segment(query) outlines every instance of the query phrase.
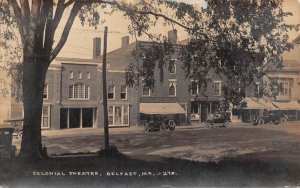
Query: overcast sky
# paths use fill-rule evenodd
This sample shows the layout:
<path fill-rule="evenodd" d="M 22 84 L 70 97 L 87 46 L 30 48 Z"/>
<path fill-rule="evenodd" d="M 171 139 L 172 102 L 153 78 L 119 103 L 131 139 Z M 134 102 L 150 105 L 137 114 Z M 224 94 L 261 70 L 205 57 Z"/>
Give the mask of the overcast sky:
<path fill-rule="evenodd" d="M 61 57 L 86 58 L 92 58 L 92 39 L 95 37 L 99 37 L 103 38 L 103 34 L 104 26 L 108 26 L 108 32 L 109 30 L 108 39 L 108 51 L 111 51 L 120 47 L 121 43 L 121 37 L 128 35 L 128 26 L 130 22 L 123 17 L 119 12 L 114 14 L 110 15 L 101 14 L 101 19 L 107 20 L 96 30 L 92 27 L 82 27 L 78 20 L 76 20 L 72 30 L 71 30 L 69 38 L 65 46 L 59 55 Z M 287 19 L 287 23 L 300 23 L 300 0 L 284 0 L 285 9 L 292 12 L 294 16 Z M 166 35 L 168 30 L 170 30 L 170 28 L 158 26 L 159 27 L 152 28 L 150 32 L 157 33 L 161 33 Z M 182 40 L 187 38 L 187 34 L 179 33 L 179 39 Z M 292 39 L 299 35 L 300 32 L 291 32 L 290 35 Z M 202 0 L 186 0 L 185 2 L 194 3 L 198 3 Z M 61 25 L 58 31 L 56 36 L 57 40 L 62 29 L 64 25 Z M 130 42 L 134 42 L 136 40 L 130 35 Z M 147 40 L 146 36 L 144 39 Z"/>

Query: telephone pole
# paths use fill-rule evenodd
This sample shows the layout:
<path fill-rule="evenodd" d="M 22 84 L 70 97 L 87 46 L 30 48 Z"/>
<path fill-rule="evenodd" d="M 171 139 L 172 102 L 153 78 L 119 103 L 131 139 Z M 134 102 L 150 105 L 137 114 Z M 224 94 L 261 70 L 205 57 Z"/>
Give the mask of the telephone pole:
<path fill-rule="evenodd" d="M 102 75 L 103 95 L 103 99 L 104 117 L 104 136 L 105 150 L 108 150 L 109 148 L 109 134 L 108 123 L 109 125 L 108 118 L 108 114 L 107 97 L 107 92 L 106 75 L 106 64 L 107 46 L 107 32 L 108 28 L 106 27 L 105 26 L 104 33 L 104 45 L 103 54 L 102 71 Z"/>

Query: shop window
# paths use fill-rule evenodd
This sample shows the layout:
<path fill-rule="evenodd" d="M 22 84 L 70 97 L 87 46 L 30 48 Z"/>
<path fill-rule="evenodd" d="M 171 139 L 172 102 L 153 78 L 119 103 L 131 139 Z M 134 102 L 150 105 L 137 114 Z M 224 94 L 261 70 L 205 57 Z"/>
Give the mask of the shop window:
<path fill-rule="evenodd" d="M 109 125 L 112 126 L 124 126 L 129 125 L 129 106 L 109 106 L 108 109 L 108 117 Z"/>

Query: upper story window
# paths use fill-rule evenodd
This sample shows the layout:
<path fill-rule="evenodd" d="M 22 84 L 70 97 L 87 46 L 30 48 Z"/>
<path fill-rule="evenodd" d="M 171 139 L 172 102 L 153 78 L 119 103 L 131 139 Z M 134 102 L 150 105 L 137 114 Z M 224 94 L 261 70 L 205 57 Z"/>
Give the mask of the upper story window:
<path fill-rule="evenodd" d="M 120 98 L 123 100 L 126 100 L 127 98 L 127 87 L 125 86 L 121 86 Z"/>
<path fill-rule="evenodd" d="M 73 71 L 70 71 L 69 74 L 69 79 L 73 79 L 74 78 L 74 74 Z"/>
<path fill-rule="evenodd" d="M 108 88 L 108 94 L 107 98 L 110 100 L 114 100 L 115 98 L 115 86 L 113 85 L 109 85 Z"/>
<path fill-rule="evenodd" d="M 254 87 L 254 94 L 255 96 L 259 96 L 260 94 L 260 82 L 255 82 Z"/>
<path fill-rule="evenodd" d="M 81 83 L 77 83 L 73 85 L 70 85 L 69 88 L 69 98 L 72 99 L 89 99 L 90 87 L 88 85 Z"/>
<path fill-rule="evenodd" d="M 86 78 L 89 80 L 91 77 L 91 73 L 89 72 L 87 72 Z"/>
<path fill-rule="evenodd" d="M 192 95 L 196 95 L 199 94 L 199 86 L 197 82 L 197 81 L 192 80 L 191 83 L 191 91 Z"/>
<path fill-rule="evenodd" d="M 279 82 L 280 90 L 280 95 L 283 96 L 290 96 L 291 92 L 291 85 L 289 81 L 281 81 Z"/>
<path fill-rule="evenodd" d="M 78 72 L 78 79 L 82 79 L 82 72 L 80 72 L 82 71 Z"/>
<path fill-rule="evenodd" d="M 222 88 L 221 83 L 223 82 L 219 81 L 214 81 L 214 95 L 217 96 L 221 96 L 221 86 Z"/>
<path fill-rule="evenodd" d="M 177 81 L 178 80 L 169 80 L 169 96 L 176 96 Z"/>
<path fill-rule="evenodd" d="M 48 99 L 48 87 L 47 83 L 44 87 L 43 95 L 43 99 Z"/>
<path fill-rule="evenodd" d="M 176 60 L 175 59 L 171 59 L 171 61 L 169 63 L 169 70 L 170 74 L 176 74 Z"/>
<path fill-rule="evenodd" d="M 142 84 L 143 86 L 142 95 L 145 96 L 150 96 L 150 87 L 148 87 L 144 81 L 144 79 Z"/>

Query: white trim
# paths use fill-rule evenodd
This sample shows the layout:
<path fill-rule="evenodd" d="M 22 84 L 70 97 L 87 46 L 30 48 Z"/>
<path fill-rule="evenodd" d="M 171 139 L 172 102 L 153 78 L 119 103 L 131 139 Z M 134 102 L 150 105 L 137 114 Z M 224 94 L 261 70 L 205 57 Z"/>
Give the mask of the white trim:
<path fill-rule="evenodd" d="M 175 74 L 177 73 L 177 68 L 176 63 L 177 65 L 177 59 L 171 59 L 169 63 L 170 64 L 171 64 L 171 60 L 172 61 L 174 62 L 174 66 L 175 72 L 171 72 L 169 69 L 169 73 L 174 75 Z M 169 66 L 170 66 L 170 65 L 169 65 Z"/>
<path fill-rule="evenodd" d="M 222 90 L 222 81 L 214 81 L 214 87 L 213 85 L 214 91 L 214 96 L 221 96 L 222 92 L 221 88 Z M 220 83 L 219 86 L 219 94 L 216 95 L 215 91 L 216 91 L 215 85 L 216 83 Z"/>
<path fill-rule="evenodd" d="M 90 86 L 84 83 L 83 83 L 79 82 L 81 83 L 77 83 L 70 85 L 69 86 L 69 90 L 68 94 L 69 96 L 69 100 L 90 100 Z M 82 85 L 83 89 L 82 87 L 82 94 L 83 98 L 75 98 L 75 85 Z M 86 92 L 86 87 L 88 90 L 88 94 L 87 98 L 85 98 L 86 94 L 85 96 Z M 72 95 L 70 98 L 70 87 L 72 87 Z M 81 93 L 77 93 L 79 97 L 79 95 Z"/>
<path fill-rule="evenodd" d="M 109 99 L 108 97 L 109 91 L 107 93 L 107 100 L 115 100 L 115 87 L 116 89 L 115 85 L 108 85 L 108 87 L 113 86 L 113 98 Z"/>
<path fill-rule="evenodd" d="M 128 100 L 128 96 L 127 98 L 128 94 L 128 89 L 127 91 L 128 87 L 126 85 L 125 88 L 125 99 L 123 99 L 121 98 L 122 90 L 121 88 L 120 95 L 120 99 L 123 100 Z M 121 87 L 122 89 L 122 84 Z"/>
<path fill-rule="evenodd" d="M 89 80 L 91 79 L 91 72 L 87 72 L 87 74 L 86 79 Z"/>
<path fill-rule="evenodd" d="M 170 79 L 168 80 L 169 82 L 168 93 L 169 97 L 176 97 L 177 95 L 177 79 Z M 170 95 L 170 88 L 173 84 L 174 89 L 175 87 L 175 91 L 174 95 Z"/>
<path fill-rule="evenodd" d="M 69 79 L 72 79 L 70 80 L 74 79 L 74 72 L 73 71 L 69 71 Z"/>
<path fill-rule="evenodd" d="M 125 127 L 130 125 L 130 105 L 109 105 L 108 108 L 111 107 L 112 107 L 112 114 L 108 114 L 108 118 L 109 117 L 111 116 L 113 121 L 113 124 L 109 124 L 109 127 Z M 120 107 L 121 109 L 121 124 L 116 124 L 115 119 L 115 113 L 116 113 L 115 109 L 116 107 Z M 126 124 L 124 124 L 124 111 L 125 107 L 127 107 L 128 113 L 128 123 Z"/>
<path fill-rule="evenodd" d="M 81 80 L 82 78 L 82 71 L 79 71 L 78 74 L 78 79 Z"/>
<path fill-rule="evenodd" d="M 51 110 L 50 109 L 50 105 L 48 106 L 43 106 L 42 109 L 42 115 L 41 119 L 42 117 L 41 125 L 41 129 L 50 129 L 50 116 L 51 118 L 50 114 L 51 116 L 50 112 Z M 44 108 L 47 109 L 47 116 L 45 116 L 47 118 L 48 118 L 47 124 L 48 126 L 47 127 L 43 127 L 44 121 L 44 112 Z"/>
<path fill-rule="evenodd" d="M 48 95 L 49 97 L 49 89 L 48 84 L 45 84 L 43 94 L 44 97 L 44 92 L 46 88 L 46 96 L 48 97 L 44 98 L 43 96 L 43 100 L 48 100 L 49 99 Z"/>

